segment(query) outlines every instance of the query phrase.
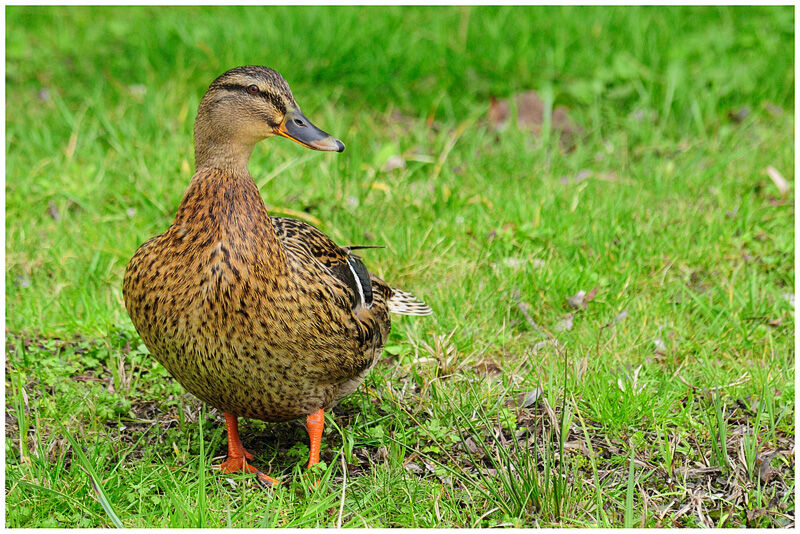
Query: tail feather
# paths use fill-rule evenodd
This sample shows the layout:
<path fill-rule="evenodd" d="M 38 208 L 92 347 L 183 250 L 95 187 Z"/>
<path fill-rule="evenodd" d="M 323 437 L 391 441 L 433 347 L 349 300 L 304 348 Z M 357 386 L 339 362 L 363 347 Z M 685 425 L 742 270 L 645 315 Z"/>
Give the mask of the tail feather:
<path fill-rule="evenodd" d="M 396 289 L 392 289 L 393 293 L 388 302 L 389 313 L 392 313 L 404 315 L 425 316 L 433 313 L 431 308 L 425 303 L 412 294 L 402 290 Z"/>

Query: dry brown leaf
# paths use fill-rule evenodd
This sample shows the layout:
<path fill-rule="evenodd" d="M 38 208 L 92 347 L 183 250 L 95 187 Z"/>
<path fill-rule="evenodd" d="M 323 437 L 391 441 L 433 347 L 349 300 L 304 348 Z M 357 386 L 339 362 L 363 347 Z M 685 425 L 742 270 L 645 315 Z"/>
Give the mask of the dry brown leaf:
<path fill-rule="evenodd" d="M 598 291 L 599 286 L 594 286 L 588 293 L 583 290 L 578 291 L 575 295 L 567 299 L 569 305 L 574 309 L 585 309 L 588 303 L 592 301 L 595 297 Z"/>
<path fill-rule="evenodd" d="M 495 130 L 500 131 L 504 130 L 507 126 L 510 115 L 510 109 L 508 100 L 498 100 L 492 95 L 488 114 L 489 123 Z"/>
<path fill-rule="evenodd" d="M 474 366 L 474 369 L 479 372 L 492 376 L 492 375 L 496 375 L 502 372 L 502 368 L 498 364 L 491 360 L 487 359 L 483 359 Z"/>

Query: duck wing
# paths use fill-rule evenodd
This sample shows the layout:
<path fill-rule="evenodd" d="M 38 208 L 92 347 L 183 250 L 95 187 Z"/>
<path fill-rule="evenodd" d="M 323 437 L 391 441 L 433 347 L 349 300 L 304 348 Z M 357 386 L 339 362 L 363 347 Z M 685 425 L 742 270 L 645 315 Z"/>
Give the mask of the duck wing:
<path fill-rule="evenodd" d="M 374 292 L 383 288 L 375 288 L 373 282 L 385 286 L 380 280 L 371 275 L 359 257 L 351 252 L 347 247 L 341 247 L 335 244 L 329 237 L 313 226 L 300 220 L 282 217 L 270 217 L 276 233 L 285 250 L 296 255 L 309 255 L 314 258 L 327 268 L 334 277 L 348 288 L 354 308 L 371 308 L 374 300 Z M 386 294 L 386 301 L 392 294 Z"/>
<path fill-rule="evenodd" d="M 271 217 L 272 222 L 281 243 L 289 252 L 311 255 L 328 268 L 332 275 L 349 289 L 354 308 L 371 309 L 376 292 L 386 304 L 390 313 L 422 316 L 431 314 L 432 310 L 428 305 L 410 293 L 399 289 L 390 287 L 386 282 L 370 273 L 358 255 L 354 254 L 352 250 L 376 248 L 383 248 L 374 246 L 358 246 L 342 247 L 335 244 L 329 237 L 313 226 L 300 220 L 282 217 Z"/>

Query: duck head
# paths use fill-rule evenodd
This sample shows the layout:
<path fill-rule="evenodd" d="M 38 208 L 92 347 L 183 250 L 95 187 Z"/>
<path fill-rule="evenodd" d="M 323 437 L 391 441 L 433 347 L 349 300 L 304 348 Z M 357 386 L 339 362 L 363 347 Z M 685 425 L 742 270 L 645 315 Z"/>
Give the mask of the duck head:
<path fill-rule="evenodd" d="M 195 127 L 195 149 L 197 166 L 214 166 L 221 167 L 246 165 L 255 143 L 272 136 L 282 136 L 295 141 L 305 147 L 316 150 L 342 152 L 346 145 L 317 127 L 304 115 L 295 101 L 287 83 L 279 73 L 269 68 L 258 66 L 243 66 L 229 70 L 213 81 L 199 105 Z"/>

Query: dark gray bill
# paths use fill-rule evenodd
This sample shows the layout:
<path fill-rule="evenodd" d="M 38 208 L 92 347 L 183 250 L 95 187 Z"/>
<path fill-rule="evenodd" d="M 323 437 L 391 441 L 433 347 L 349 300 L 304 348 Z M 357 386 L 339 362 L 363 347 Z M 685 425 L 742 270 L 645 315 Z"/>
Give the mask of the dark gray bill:
<path fill-rule="evenodd" d="M 345 147 L 344 143 L 318 128 L 298 109 L 287 111 L 283 122 L 279 127 L 275 129 L 275 133 L 293 140 L 308 148 L 324 151 L 335 151 L 340 152 L 344 151 Z"/>

